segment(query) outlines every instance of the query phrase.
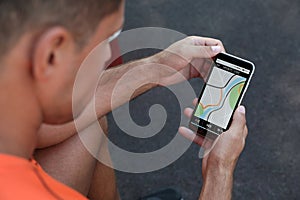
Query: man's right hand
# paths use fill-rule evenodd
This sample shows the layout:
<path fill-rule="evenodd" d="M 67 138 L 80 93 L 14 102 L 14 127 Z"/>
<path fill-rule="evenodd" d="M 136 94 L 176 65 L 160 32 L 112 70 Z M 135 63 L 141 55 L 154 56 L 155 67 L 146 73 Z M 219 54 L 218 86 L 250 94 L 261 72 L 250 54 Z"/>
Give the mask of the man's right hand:
<path fill-rule="evenodd" d="M 202 173 L 204 181 L 202 190 L 201 195 L 201 199 L 206 199 L 209 195 L 209 199 L 231 199 L 231 194 L 233 178 L 233 173 L 238 159 L 245 146 L 245 142 L 248 132 L 246 124 L 245 107 L 241 106 L 236 110 L 233 119 L 230 129 L 222 134 L 214 141 L 207 139 L 197 135 L 192 131 L 184 127 L 180 127 L 179 132 L 185 137 L 201 146 L 206 149 L 205 155 L 202 162 Z M 185 110 L 185 114 L 190 118 L 192 115 L 193 111 L 190 107 Z M 197 104 L 197 100 L 195 100 L 193 104 Z"/>

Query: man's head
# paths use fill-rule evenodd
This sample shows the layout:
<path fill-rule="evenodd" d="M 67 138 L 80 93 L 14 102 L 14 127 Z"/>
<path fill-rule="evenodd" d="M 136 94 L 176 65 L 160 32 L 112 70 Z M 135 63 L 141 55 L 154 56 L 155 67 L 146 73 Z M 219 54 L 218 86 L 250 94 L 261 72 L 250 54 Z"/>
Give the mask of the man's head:
<path fill-rule="evenodd" d="M 45 122 L 50 123 L 61 123 L 71 119 L 72 115 L 72 105 L 71 103 L 73 86 L 76 74 L 82 62 L 94 47 L 105 40 L 121 28 L 123 23 L 124 4 L 124 0 L 55 0 L 51 1 L 37 0 L 0 0 L 0 7 L 0 87 L 5 89 L 8 98 L 12 99 L 12 96 L 21 98 L 28 108 L 23 112 L 34 111 L 37 104 Z M 110 49 L 107 41 L 102 44 L 101 66 L 110 58 Z M 83 90 L 82 97 L 74 100 L 74 104 L 80 106 L 82 110 L 89 100 L 89 99 Z M 1 99 L 1 101 L 14 104 L 19 104 L 22 102 L 14 99 L 10 102 Z"/>

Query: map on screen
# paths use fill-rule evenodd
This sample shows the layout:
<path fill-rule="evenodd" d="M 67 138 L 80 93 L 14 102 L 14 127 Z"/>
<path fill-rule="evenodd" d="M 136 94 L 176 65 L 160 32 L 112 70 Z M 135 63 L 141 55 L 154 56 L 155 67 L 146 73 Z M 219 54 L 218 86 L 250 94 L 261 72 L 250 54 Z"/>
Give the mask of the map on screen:
<path fill-rule="evenodd" d="M 217 67 L 214 67 L 212 71 L 199 104 L 194 115 L 197 117 L 207 121 L 225 129 L 229 122 L 238 100 L 241 93 L 242 92 L 246 82 L 246 78 L 240 76 L 230 72 L 224 70 Z"/>

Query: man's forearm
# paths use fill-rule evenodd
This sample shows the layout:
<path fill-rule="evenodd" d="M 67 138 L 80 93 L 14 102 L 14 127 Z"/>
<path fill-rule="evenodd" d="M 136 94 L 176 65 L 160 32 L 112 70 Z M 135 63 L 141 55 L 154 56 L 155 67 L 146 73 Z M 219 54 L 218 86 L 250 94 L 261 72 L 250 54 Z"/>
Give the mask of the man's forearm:
<path fill-rule="evenodd" d="M 96 94 L 96 108 L 97 116 L 100 118 L 109 112 L 138 96 L 158 85 L 159 77 L 158 75 L 159 71 L 156 63 L 152 57 L 143 59 L 139 60 L 125 64 L 119 67 L 109 69 L 104 72 L 100 79 L 98 88 Z"/>
<path fill-rule="evenodd" d="M 100 78 L 97 90 L 95 96 L 95 107 L 89 105 L 83 113 L 79 117 L 78 121 L 80 125 L 79 130 L 81 130 L 92 123 L 96 120 L 92 112 L 96 112 L 97 118 L 101 118 L 113 110 L 145 92 L 157 86 L 159 82 L 159 69 L 158 64 L 152 57 L 139 60 L 117 67 L 109 69 L 104 72 Z"/>
<path fill-rule="evenodd" d="M 233 170 L 228 170 L 223 168 L 220 168 L 216 169 L 208 169 L 207 173 L 205 176 L 202 189 L 199 200 L 216 200 L 214 199 L 230 200 L 232 195 L 233 175 Z"/>

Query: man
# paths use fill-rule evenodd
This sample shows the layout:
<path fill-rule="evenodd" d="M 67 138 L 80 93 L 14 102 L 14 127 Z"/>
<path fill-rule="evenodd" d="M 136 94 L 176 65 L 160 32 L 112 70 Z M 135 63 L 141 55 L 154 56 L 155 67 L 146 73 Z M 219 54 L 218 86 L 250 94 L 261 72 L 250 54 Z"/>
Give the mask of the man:
<path fill-rule="evenodd" d="M 82 94 L 72 100 L 72 90 L 76 75 L 82 62 L 93 48 L 103 41 L 101 56 L 102 72 L 106 60 L 110 58 L 109 45 L 107 39 L 122 27 L 124 11 L 124 2 L 120 0 L 91 0 L 73 1 L 69 0 L 49 1 L 34 0 L 22 1 L 2 0 L 0 4 L 0 21 L 1 25 L 0 38 L 2 46 L 0 48 L 0 86 L 2 93 L 0 100 L 1 111 L 0 122 L 0 188 L 0 199 L 82 199 L 86 196 L 92 199 L 118 199 L 113 171 L 95 160 L 84 148 L 75 132 L 74 123 L 70 121 L 52 134 L 48 133 L 53 127 L 45 127 L 44 131 L 38 132 L 42 123 L 53 124 L 61 124 L 72 120 L 72 104 L 82 112 L 91 99 L 91 89 L 90 83 L 97 79 L 97 74 L 91 74 L 81 87 Z M 147 85 L 136 92 L 136 96 L 157 85 L 172 84 L 177 82 L 173 72 L 168 71 L 162 72 L 156 67 L 151 68 L 148 66 L 168 65 L 188 78 L 199 77 L 200 73 L 189 63 L 196 59 L 200 59 L 212 57 L 224 50 L 221 42 L 213 39 L 196 37 L 189 37 L 172 45 L 169 49 L 151 57 L 113 69 L 103 72 L 104 81 L 99 84 L 99 91 L 101 104 L 97 105 L 97 115 L 101 124 L 105 127 L 105 120 L 103 116 L 112 109 L 110 102 L 113 87 L 121 76 L 129 70 L 136 67 L 145 65 L 149 69 L 153 69 L 150 75 L 158 75 L 157 84 Z M 231 129 L 222 135 L 214 148 L 203 161 L 203 168 L 204 184 L 201 194 L 201 198 L 230 198 L 233 172 L 236 161 L 243 148 L 247 132 L 245 121 L 244 109 L 242 106 L 235 114 Z M 80 194 L 49 177 L 32 158 L 33 152 L 37 146 L 48 147 L 36 153 L 36 158 L 49 174 L 83 194 Z M 180 132 L 185 136 L 201 145 L 203 140 L 191 134 L 188 129 L 181 128 Z M 139 78 L 139 82 L 147 81 L 149 77 L 145 76 L 145 80 Z M 120 98 L 119 105 L 125 103 L 125 99 Z M 80 118 L 83 114 L 79 111 L 75 117 Z M 186 109 L 186 114 L 190 116 L 190 110 Z M 92 122 L 86 121 L 85 125 L 89 126 Z M 100 147 L 101 148 L 106 145 L 99 143 Z"/>

